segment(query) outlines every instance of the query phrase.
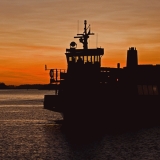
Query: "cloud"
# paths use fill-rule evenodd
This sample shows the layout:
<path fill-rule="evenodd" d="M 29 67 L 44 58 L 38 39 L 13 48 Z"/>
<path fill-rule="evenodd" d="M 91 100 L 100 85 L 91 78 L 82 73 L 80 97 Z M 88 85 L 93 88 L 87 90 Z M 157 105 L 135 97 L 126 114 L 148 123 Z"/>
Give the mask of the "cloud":
<path fill-rule="evenodd" d="M 84 20 L 88 20 L 88 24 L 91 24 L 91 31 L 98 35 L 98 46 L 101 46 L 105 48 L 104 65 L 112 65 L 121 62 L 125 65 L 125 54 L 128 47 L 135 46 L 142 55 L 144 55 L 145 59 L 140 58 L 141 61 L 149 63 L 158 61 L 159 57 L 155 58 L 158 54 L 159 50 L 160 36 L 160 0 L 154 0 L 150 1 L 146 0 L 136 0 L 132 1 L 124 0 L 119 1 L 117 0 L 86 0 L 77 1 L 73 0 L 27 0 L 7 0 L 5 1 L 1 0 L 0 10 L 2 14 L 0 14 L 0 63 L 1 70 L 0 75 L 4 75 L 3 70 L 7 78 L 4 80 L 16 83 L 23 81 L 29 82 L 30 78 L 35 76 L 34 80 L 45 79 L 39 77 L 42 72 L 44 64 L 47 64 L 52 67 L 66 67 L 65 48 L 68 47 L 71 41 L 79 41 L 72 38 L 78 33 L 78 20 L 79 22 L 79 33 L 83 31 Z M 96 36 L 89 39 L 91 46 L 95 46 L 96 42 Z M 83 45 L 78 43 L 78 47 Z M 148 53 L 152 52 L 152 56 Z"/>

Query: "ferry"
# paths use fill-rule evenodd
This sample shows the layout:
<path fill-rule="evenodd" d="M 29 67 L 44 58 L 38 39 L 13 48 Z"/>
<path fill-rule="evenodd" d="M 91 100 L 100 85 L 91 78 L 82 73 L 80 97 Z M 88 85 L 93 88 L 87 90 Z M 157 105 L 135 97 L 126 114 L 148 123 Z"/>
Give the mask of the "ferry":
<path fill-rule="evenodd" d="M 84 22 L 84 30 L 82 34 L 78 34 L 73 38 L 78 38 L 79 42 L 83 44 L 83 48 L 78 50 L 76 42 L 70 42 L 70 48 L 67 48 L 65 54 L 67 62 L 67 69 L 47 69 L 47 65 L 45 70 L 49 70 L 50 76 L 50 84 L 56 84 L 56 94 L 50 95 L 44 95 L 44 109 L 61 113 L 66 124 L 80 125 L 85 124 L 95 126 L 95 125 L 110 126 L 118 126 L 122 125 L 129 126 L 136 126 L 140 124 L 157 124 L 160 120 L 159 112 L 160 104 L 160 64 L 155 65 L 149 64 L 138 64 L 138 52 L 135 47 L 131 47 L 127 50 L 126 59 L 126 66 L 122 68 L 118 62 L 116 68 L 110 67 L 105 67 L 101 66 L 101 61 L 104 54 L 104 48 L 88 48 L 88 38 L 95 33 L 91 33 L 90 24 L 88 27 L 86 19 Z"/>

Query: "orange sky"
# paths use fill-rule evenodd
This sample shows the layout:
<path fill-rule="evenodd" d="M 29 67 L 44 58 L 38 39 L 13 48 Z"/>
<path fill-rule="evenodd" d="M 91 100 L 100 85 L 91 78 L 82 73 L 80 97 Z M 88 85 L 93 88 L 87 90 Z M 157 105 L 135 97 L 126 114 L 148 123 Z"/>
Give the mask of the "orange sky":
<path fill-rule="evenodd" d="M 85 18 L 91 26 L 91 31 L 98 35 L 98 47 L 101 47 L 105 49 L 105 54 L 102 61 L 102 66 L 116 67 L 117 62 L 121 62 L 121 67 L 125 66 L 126 58 L 126 53 L 129 47 L 137 47 L 139 59 L 139 64 L 160 64 L 160 14 L 160 0 L 150 0 L 133 0 L 84 0 L 79 1 L 71 0 L 16 0 L 0 0 L 0 20 L 0 81 L 8 85 L 31 84 L 39 83 L 44 84 L 49 83 L 49 72 L 44 70 L 44 65 L 47 64 L 49 68 L 66 68 L 65 49 L 68 48 L 71 41 L 76 41 L 78 48 L 82 48 L 82 44 L 79 43 L 77 39 L 72 38 L 77 34 L 78 22 L 79 20 L 79 33 L 83 31 L 83 25 Z M 94 48 L 96 47 L 96 36 L 90 36 L 89 47 Z"/>

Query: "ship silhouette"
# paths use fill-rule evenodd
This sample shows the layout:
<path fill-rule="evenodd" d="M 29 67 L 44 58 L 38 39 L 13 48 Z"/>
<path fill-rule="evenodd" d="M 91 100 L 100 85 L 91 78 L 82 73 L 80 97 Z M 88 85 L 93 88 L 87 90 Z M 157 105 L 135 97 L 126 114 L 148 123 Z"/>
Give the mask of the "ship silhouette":
<path fill-rule="evenodd" d="M 67 70 L 59 69 L 50 69 L 50 83 L 57 84 L 56 95 L 44 95 L 44 108 L 53 111 L 61 113 L 66 124 L 72 124 L 77 126 L 85 124 L 89 126 L 98 126 L 101 124 L 106 127 L 113 126 L 132 126 L 157 124 L 160 120 L 159 112 L 160 102 L 159 92 L 160 90 L 160 64 L 154 65 L 149 64 L 147 65 L 142 65 L 138 64 L 138 53 L 136 47 L 130 47 L 127 52 L 126 67 L 121 68 L 119 63 L 117 63 L 117 68 L 105 67 L 101 67 L 101 60 L 104 53 L 104 48 L 98 48 L 92 49 L 88 48 L 88 37 L 95 34 L 90 31 L 90 24 L 87 28 L 87 22 L 85 19 L 84 24 L 84 31 L 82 34 L 78 34 L 73 38 L 79 38 L 79 42 L 83 44 L 83 49 L 77 49 L 77 45 L 74 41 L 70 43 L 70 48 L 66 49 Z"/>

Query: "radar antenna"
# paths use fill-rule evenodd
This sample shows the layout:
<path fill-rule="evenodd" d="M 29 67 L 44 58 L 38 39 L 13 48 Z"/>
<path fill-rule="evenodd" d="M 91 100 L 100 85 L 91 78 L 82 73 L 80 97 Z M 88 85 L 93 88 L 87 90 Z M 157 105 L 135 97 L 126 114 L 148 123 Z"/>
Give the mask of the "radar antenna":
<path fill-rule="evenodd" d="M 76 34 L 78 35 L 73 38 L 79 38 L 80 43 L 83 43 L 83 47 L 84 49 L 88 49 L 88 41 L 89 35 L 94 35 L 94 33 L 90 33 L 90 24 L 87 29 L 87 26 L 86 28 L 87 22 L 88 21 L 84 20 L 84 30 L 83 34 Z M 87 34 L 87 32 L 88 28 L 89 30 Z"/>

